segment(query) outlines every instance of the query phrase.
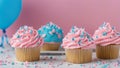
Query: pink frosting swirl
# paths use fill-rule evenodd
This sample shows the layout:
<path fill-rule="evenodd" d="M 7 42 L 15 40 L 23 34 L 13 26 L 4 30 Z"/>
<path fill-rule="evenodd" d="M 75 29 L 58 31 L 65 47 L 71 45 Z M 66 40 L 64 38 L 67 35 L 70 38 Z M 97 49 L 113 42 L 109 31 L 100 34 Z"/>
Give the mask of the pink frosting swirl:
<path fill-rule="evenodd" d="M 12 47 L 19 48 L 29 48 L 33 47 L 40 46 L 43 44 L 43 40 L 39 35 L 37 31 L 37 29 L 36 31 L 33 27 L 23 26 L 21 27 L 20 27 L 10 40 L 10 43 Z"/>
<path fill-rule="evenodd" d="M 114 27 L 111 27 L 109 23 L 104 23 L 104 24 L 100 26 L 98 30 L 96 30 L 93 36 L 93 38 L 95 42 L 95 44 L 103 46 L 106 46 L 112 44 L 120 44 L 120 33 L 117 32 Z"/>
<path fill-rule="evenodd" d="M 86 49 L 93 48 L 94 43 L 93 40 L 89 34 L 82 28 L 78 28 L 75 26 L 73 27 L 72 27 L 71 31 L 64 37 L 63 42 L 61 46 L 66 49 L 70 49 L 79 48 Z"/>

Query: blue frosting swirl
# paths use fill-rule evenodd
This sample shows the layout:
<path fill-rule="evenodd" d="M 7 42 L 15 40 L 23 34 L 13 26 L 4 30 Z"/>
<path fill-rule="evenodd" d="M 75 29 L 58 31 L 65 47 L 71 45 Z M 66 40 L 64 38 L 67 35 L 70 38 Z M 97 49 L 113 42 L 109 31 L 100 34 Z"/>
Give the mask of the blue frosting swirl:
<path fill-rule="evenodd" d="M 56 25 L 51 22 L 48 22 L 47 24 L 38 29 L 38 32 L 40 36 L 44 38 L 44 42 L 52 42 L 61 43 L 64 36 L 62 29 Z"/>

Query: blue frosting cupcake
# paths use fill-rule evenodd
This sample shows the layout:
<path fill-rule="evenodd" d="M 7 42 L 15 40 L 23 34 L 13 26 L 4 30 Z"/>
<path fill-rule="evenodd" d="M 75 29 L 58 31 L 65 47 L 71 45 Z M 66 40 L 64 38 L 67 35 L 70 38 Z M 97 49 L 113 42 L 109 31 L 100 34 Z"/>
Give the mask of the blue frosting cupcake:
<path fill-rule="evenodd" d="M 38 29 L 39 36 L 40 34 L 42 38 L 43 37 L 45 43 L 51 43 L 49 42 L 57 43 L 61 43 L 64 36 L 63 32 L 61 28 L 55 24 L 51 23 L 53 22 L 48 22 L 47 24 Z"/>

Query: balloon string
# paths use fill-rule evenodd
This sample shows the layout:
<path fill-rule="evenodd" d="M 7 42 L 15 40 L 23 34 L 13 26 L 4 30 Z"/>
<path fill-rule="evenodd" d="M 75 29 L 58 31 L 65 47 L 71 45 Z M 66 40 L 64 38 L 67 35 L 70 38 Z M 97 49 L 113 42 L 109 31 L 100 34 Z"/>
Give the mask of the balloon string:
<path fill-rule="evenodd" d="M 6 40 L 6 43 L 10 45 L 7 34 L 6 35 L 6 30 L 3 30 L 4 36 Z"/>
<path fill-rule="evenodd" d="M 4 36 L 2 34 L 1 41 L 0 47 L 3 47 L 4 41 Z"/>
<path fill-rule="evenodd" d="M 4 42 L 5 40 L 7 44 L 10 45 L 9 42 L 6 32 L 6 30 L 3 30 L 3 35 L 2 35 L 0 47 L 4 47 Z"/>

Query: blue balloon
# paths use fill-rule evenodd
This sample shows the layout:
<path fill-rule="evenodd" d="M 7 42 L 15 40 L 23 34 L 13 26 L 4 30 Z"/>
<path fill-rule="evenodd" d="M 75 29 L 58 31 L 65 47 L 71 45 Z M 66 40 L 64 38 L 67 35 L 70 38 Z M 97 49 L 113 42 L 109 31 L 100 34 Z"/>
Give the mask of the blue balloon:
<path fill-rule="evenodd" d="M 8 28 L 8 27 L 14 23 L 14 22 L 18 17 L 22 8 L 22 0 L 0 0 L 0 29 L 4 30 Z"/>

